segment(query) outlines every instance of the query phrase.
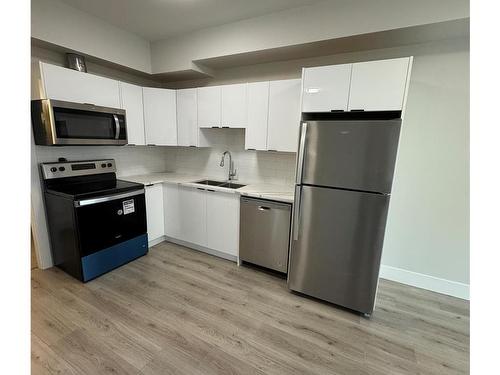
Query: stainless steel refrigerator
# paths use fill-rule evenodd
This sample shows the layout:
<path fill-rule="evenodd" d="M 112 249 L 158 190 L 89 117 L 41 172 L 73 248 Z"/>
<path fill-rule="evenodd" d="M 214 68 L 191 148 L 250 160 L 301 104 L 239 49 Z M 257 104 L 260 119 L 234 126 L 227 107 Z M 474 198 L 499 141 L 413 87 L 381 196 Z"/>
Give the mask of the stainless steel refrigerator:
<path fill-rule="evenodd" d="M 295 200 L 293 210 L 292 237 L 290 248 L 288 283 L 290 289 L 370 315 L 373 311 L 377 287 L 383 242 L 401 123 L 399 118 L 379 120 L 306 121 L 301 124 L 297 162 Z"/>

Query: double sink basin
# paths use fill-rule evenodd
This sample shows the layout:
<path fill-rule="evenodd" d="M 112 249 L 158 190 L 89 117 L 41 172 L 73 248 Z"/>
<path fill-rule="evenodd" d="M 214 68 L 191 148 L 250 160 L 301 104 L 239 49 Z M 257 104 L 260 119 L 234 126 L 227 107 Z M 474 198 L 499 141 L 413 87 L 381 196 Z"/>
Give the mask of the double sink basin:
<path fill-rule="evenodd" d="M 221 181 L 211 180 L 202 180 L 198 181 L 195 181 L 191 182 L 193 183 L 210 186 L 227 188 L 232 189 L 237 189 L 246 186 L 246 185 L 234 183 L 234 182 Z"/>

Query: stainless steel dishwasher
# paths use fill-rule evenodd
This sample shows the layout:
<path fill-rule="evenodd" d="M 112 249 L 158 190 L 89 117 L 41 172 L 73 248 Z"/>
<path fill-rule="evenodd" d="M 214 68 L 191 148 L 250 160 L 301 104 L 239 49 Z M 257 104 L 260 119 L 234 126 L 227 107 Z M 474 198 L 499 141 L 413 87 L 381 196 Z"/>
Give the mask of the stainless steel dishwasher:
<path fill-rule="evenodd" d="M 291 204 L 277 202 L 255 198 L 245 197 L 241 197 L 240 214 L 240 260 L 248 262 L 277 271 L 286 273 L 288 266 L 288 257 L 291 215 Z"/>

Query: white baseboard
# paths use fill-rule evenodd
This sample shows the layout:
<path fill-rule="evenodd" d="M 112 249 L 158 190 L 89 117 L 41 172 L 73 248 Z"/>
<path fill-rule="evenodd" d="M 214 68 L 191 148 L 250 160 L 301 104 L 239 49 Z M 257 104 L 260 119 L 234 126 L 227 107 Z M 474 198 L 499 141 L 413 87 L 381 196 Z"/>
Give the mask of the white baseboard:
<path fill-rule="evenodd" d="M 162 236 L 153 240 L 148 241 L 148 247 L 150 248 L 164 241 L 165 241 L 166 237 L 164 236 Z"/>
<path fill-rule="evenodd" d="M 386 265 L 381 265 L 380 272 L 380 278 L 394 281 L 420 288 L 467 300 L 469 300 L 469 284 L 462 283 L 448 280 L 427 275 Z"/>
<path fill-rule="evenodd" d="M 164 239 L 167 241 L 199 251 L 231 261 L 236 262 L 238 261 L 238 257 L 234 255 L 229 254 L 205 247 L 181 240 L 165 236 L 164 235 Z"/>

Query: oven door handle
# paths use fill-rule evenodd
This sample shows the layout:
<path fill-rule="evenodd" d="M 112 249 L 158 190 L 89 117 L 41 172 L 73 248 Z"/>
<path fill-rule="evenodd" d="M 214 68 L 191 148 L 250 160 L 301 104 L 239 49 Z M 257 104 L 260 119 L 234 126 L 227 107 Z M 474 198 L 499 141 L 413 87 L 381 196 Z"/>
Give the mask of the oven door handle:
<path fill-rule="evenodd" d="M 85 206 L 90 205 L 106 202 L 120 199 L 134 196 L 144 194 L 146 190 L 142 189 L 141 190 L 137 190 L 130 192 L 119 194 L 104 196 L 95 198 L 80 200 L 74 202 L 74 206 L 77 207 Z"/>
<path fill-rule="evenodd" d="M 114 121 L 115 125 L 115 139 L 119 139 L 120 133 L 120 125 L 118 117 L 116 114 L 113 114 Z"/>

